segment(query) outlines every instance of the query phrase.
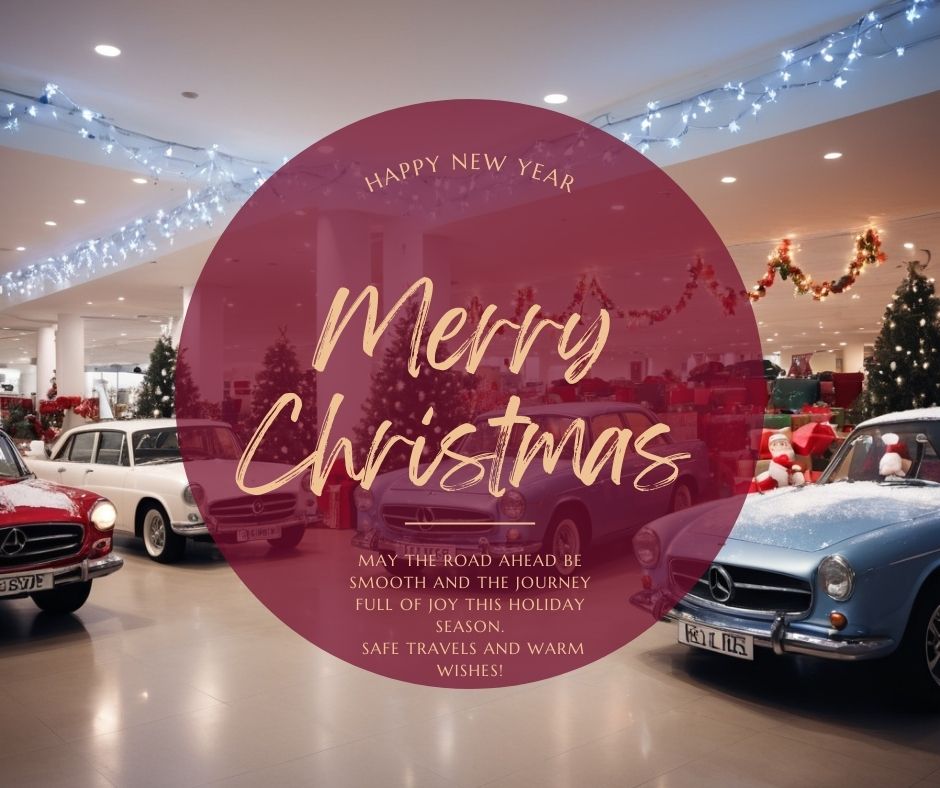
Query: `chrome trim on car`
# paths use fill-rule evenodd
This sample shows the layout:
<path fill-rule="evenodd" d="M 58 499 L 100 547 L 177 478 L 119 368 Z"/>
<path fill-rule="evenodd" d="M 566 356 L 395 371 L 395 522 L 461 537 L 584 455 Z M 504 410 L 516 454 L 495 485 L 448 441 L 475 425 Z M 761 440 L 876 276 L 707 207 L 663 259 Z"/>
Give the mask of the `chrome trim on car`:
<path fill-rule="evenodd" d="M 795 630 L 791 627 L 796 621 L 786 614 L 777 613 L 769 625 L 765 622 L 751 619 L 716 612 L 688 604 L 684 600 L 676 603 L 657 591 L 643 591 L 631 596 L 631 604 L 649 612 L 661 620 L 710 627 L 732 634 L 750 636 L 756 646 L 772 649 L 775 654 L 799 654 L 846 661 L 855 661 L 882 657 L 894 650 L 896 643 L 892 638 L 872 636 L 863 638 L 839 637 L 832 633 L 825 635 Z"/>
<path fill-rule="evenodd" d="M 52 569 L 54 586 L 64 585 L 75 582 L 84 582 L 106 576 L 122 568 L 124 562 L 122 558 L 110 552 L 108 555 L 93 559 L 85 559 L 78 564 Z"/>

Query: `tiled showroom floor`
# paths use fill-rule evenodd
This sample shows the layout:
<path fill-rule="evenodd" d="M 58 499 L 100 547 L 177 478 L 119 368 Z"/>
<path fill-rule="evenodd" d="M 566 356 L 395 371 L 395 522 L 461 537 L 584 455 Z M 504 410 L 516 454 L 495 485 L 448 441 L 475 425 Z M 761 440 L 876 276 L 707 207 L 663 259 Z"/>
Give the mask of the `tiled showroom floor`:
<path fill-rule="evenodd" d="M 280 623 L 253 598 L 210 545 L 197 545 L 180 566 L 164 566 L 148 561 L 138 543 L 122 540 L 117 547 L 127 564 L 119 574 L 97 584 L 87 605 L 74 618 L 56 621 L 40 616 L 29 600 L 0 605 L 0 785 L 7 786 L 283 786 L 751 786 L 755 785 L 842 786 L 940 785 L 940 717 L 909 712 L 895 702 L 885 673 L 867 666 L 845 666 L 766 658 L 749 665 L 675 646 L 673 628 L 661 624 L 610 657 L 561 678 L 507 689 L 466 691 L 433 689 L 384 679 L 349 666 L 313 647 Z"/>

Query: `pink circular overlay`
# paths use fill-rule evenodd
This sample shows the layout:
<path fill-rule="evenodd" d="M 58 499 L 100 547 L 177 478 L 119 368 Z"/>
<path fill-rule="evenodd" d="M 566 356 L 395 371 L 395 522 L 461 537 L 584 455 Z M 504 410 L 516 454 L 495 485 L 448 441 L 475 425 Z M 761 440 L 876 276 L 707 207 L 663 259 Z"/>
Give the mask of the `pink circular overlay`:
<path fill-rule="evenodd" d="M 728 497 L 697 523 L 699 561 L 707 569 L 741 509 L 733 485 L 753 474 L 752 428 L 758 429 L 766 395 L 757 329 L 736 268 L 717 234 L 689 197 L 661 170 L 621 141 L 574 118 L 540 108 L 486 100 L 452 100 L 402 107 L 361 120 L 324 138 L 289 161 L 251 196 L 219 239 L 199 279 L 182 329 L 176 410 L 186 471 L 209 531 L 242 581 L 275 615 L 309 641 L 352 664 L 385 676 L 439 687 L 494 687 L 548 678 L 588 664 L 631 641 L 655 621 L 630 599 L 642 590 L 645 571 L 634 556 L 630 539 L 645 524 L 692 503 Z M 569 435 L 554 462 L 546 463 L 540 436 L 558 443 Z M 363 492 L 352 479 L 369 459 L 375 472 Z M 370 338 L 366 320 L 370 293 L 375 296 L 376 334 Z M 672 591 L 681 596 L 694 580 L 677 575 Z M 335 447 L 337 460 L 330 474 L 322 466 Z"/>

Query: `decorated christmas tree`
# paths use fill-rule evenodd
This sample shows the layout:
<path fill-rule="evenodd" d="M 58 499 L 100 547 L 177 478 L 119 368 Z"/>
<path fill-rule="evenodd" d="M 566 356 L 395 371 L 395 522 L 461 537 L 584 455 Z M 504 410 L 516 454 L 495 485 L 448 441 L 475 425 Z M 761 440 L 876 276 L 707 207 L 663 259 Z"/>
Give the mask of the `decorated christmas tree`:
<path fill-rule="evenodd" d="M 923 274 L 926 264 L 913 261 L 907 264 L 909 273 L 895 293 L 884 314 L 881 332 L 875 343 L 874 355 L 866 361 L 867 383 L 859 404 L 860 416 L 867 417 L 892 412 L 940 404 L 940 303 L 935 293 L 933 280 Z"/>
<path fill-rule="evenodd" d="M 149 366 L 143 380 L 138 388 L 135 413 L 138 418 L 167 417 L 174 415 L 175 403 L 176 351 L 168 337 L 162 336 L 157 342 L 150 356 Z"/>
<path fill-rule="evenodd" d="M 277 420 L 267 432 L 255 456 L 258 460 L 293 463 L 300 460 L 315 449 L 317 434 L 316 401 L 316 379 L 313 370 L 301 370 L 296 350 L 289 340 L 285 329 L 281 329 L 279 338 L 266 351 L 262 369 L 256 376 L 252 399 L 249 433 L 252 433 L 278 399 L 286 393 L 296 393 L 304 401 L 299 421 L 295 425 L 286 416 Z"/>
<path fill-rule="evenodd" d="M 424 458 L 429 459 L 436 451 L 442 436 L 470 419 L 469 392 L 473 385 L 473 377 L 465 373 L 433 370 L 424 361 L 417 378 L 411 376 L 407 369 L 414 326 L 417 320 L 418 304 L 413 302 L 391 328 L 391 337 L 378 369 L 373 373 L 370 393 L 363 407 L 364 415 L 355 432 L 355 444 L 358 462 L 362 462 L 369 450 L 377 427 L 386 419 L 392 423 L 387 435 L 401 435 L 411 440 L 423 435 L 426 441 Z M 410 458 L 410 446 L 396 443 L 382 463 L 383 471 L 406 467 Z M 426 358 L 426 348 L 429 330 L 425 326 L 418 358 Z M 427 427 L 421 421 L 429 407 L 433 407 L 433 417 Z M 441 344 L 437 357 L 447 356 L 446 348 Z"/>

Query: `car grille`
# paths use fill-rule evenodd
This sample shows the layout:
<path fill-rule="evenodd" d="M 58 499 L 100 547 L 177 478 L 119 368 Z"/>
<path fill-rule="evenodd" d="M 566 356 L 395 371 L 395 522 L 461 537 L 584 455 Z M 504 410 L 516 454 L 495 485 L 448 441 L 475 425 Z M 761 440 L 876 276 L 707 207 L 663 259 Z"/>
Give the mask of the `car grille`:
<path fill-rule="evenodd" d="M 290 517 L 296 509 L 296 498 L 293 494 L 267 494 L 261 497 L 251 496 L 215 501 L 209 505 L 209 516 L 222 525 L 232 526 L 274 523 Z"/>
<path fill-rule="evenodd" d="M 81 549 L 84 532 L 84 527 L 78 524 L 56 523 L 30 524 L 16 526 L 15 530 L 21 531 L 25 538 L 25 544 L 13 554 L 9 554 L 13 548 L 13 542 L 8 540 L 13 528 L 0 530 L 0 568 L 6 568 L 54 561 L 76 555 Z"/>
<path fill-rule="evenodd" d="M 381 510 L 384 521 L 391 528 L 406 532 L 433 536 L 447 534 L 475 534 L 486 533 L 492 529 L 492 517 L 488 514 L 477 510 L 437 506 L 399 505 L 385 505 Z M 451 524 L 460 522 L 460 525 Z"/>
<path fill-rule="evenodd" d="M 812 589 L 810 583 L 802 579 L 776 572 L 750 568 L 722 565 L 730 577 L 735 591 L 730 599 L 721 603 L 715 599 L 709 586 L 708 576 L 711 565 L 699 561 L 684 559 L 673 559 L 670 563 L 670 575 L 673 586 L 679 590 L 688 589 L 687 596 L 713 605 L 765 613 L 785 612 L 790 613 L 804 613 L 810 609 L 812 602 Z"/>

